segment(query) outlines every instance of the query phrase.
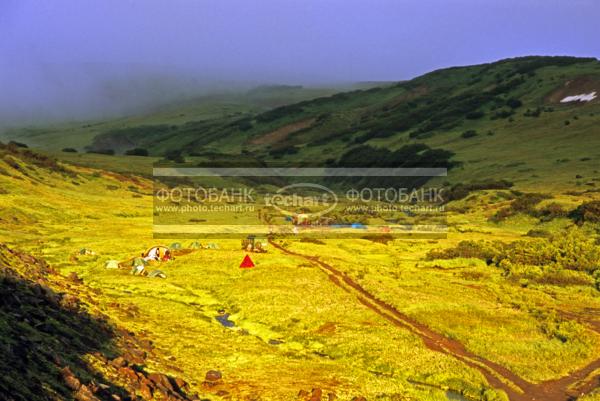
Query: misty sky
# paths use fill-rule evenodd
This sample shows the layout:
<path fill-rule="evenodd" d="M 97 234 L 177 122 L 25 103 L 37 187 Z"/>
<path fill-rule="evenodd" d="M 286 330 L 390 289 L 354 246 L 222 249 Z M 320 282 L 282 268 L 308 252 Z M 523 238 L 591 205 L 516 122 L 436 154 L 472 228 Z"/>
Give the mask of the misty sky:
<path fill-rule="evenodd" d="M 600 57 L 600 1 L 596 0 L 50 0 L 0 0 L 0 119 L 46 117 L 92 116 L 95 111 L 118 112 L 122 101 L 138 104 L 152 103 L 154 97 L 208 90 L 215 81 L 322 84 L 355 81 L 402 80 L 442 67 L 473 64 L 522 55 L 567 55 Z"/>

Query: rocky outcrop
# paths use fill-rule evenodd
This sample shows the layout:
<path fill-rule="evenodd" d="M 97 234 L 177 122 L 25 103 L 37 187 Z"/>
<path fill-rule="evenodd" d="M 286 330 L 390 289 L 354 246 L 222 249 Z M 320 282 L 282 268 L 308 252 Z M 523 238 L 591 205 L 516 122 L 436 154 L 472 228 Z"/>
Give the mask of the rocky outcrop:
<path fill-rule="evenodd" d="M 188 394 L 189 386 L 184 380 L 158 372 L 148 372 L 145 367 L 147 358 L 152 352 L 152 342 L 124 329 L 116 327 L 94 307 L 93 291 L 86 287 L 77 275 L 61 276 L 42 260 L 14 250 L 0 244 L 0 361 L 0 399 L 8 401 L 32 401 L 59 400 L 96 401 L 185 400 L 196 400 L 196 396 Z"/>

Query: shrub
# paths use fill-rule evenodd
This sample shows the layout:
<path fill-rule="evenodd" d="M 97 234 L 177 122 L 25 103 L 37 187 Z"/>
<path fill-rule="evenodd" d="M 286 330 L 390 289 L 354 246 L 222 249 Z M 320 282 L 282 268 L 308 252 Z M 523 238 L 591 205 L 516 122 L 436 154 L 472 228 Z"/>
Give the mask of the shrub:
<path fill-rule="evenodd" d="M 581 230 L 576 228 L 572 228 L 546 238 L 538 238 L 526 240 L 518 240 L 510 243 L 482 241 L 462 241 L 453 248 L 431 251 L 426 255 L 427 260 L 440 259 L 469 258 L 476 258 L 484 260 L 489 264 L 493 264 L 508 271 L 529 266 L 538 266 L 545 273 L 548 269 L 563 270 L 572 270 L 600 276 L 600 258 L 600 250 L 597 246 L 594 238 L 587 235 Z"/>
<path fill-rule="evenodd" d="M 537 108 L 533 110 L 527 109 L 525 113 L 524 112 L 524 116 L 529 117 L 538 117 L 541 115 L 542 109 L 539 107 L 537 107 Z"/>
<path fill-rule="evenodd" d="M 77 153 L 77 150 L 73 148 L 64 148 L 63 147 L 62 152 L 69 153 Z"/>
<path fill-rule="evenodd" d="M 516 199 L 512 202 L 511 207 L 515 212 L 525 212 L 523 213 L 531 212 L 535 206 L 543 200 L 550 198 L 550 195 L 537 193 L 527 193 L 522 195 Z"/>
<path fill-rule="evenodd" d="M 512 109 L 514 109 L 518 108 L 522 106 L 522 102 L 518 99 L 515 98 L 511 98 L 507 100 L 506 105 Z"/>
<path fill-rule="evenodd" d="M 382 244 L 387 245 L 387 243 L 393 241 L 394 237 L 390 234 L 371 234 L 373 235 L 369 235 L 361 237 L 361 239 L 369 240 L 369 241 Z"/>
<path fill-rule="evenodd" d="M 501 110 L 496 111 L 494 115 L 492 115 L 491 119 L 493 120 L 498 119 L 502 119 L 511 117 L 514 113 L 512 110 L 501 109 Z"/>
<path fill-rule="evenodd" d="M 136 148 L 128 150 L 127 150 L 124 155 L 141 156 L 148 156 L 149 154 L 148 150 L 141 148 Z"/>
<path fill-rule="evenodd" d="M 536 215 L 538 217 L 543 221 L 550 221 L 554 219 L 554 218 L 567 217 L 568 213 L 560 204 L 553 202 L 538 211 Z"/>
<path fill-rule="evenodd" d="M 90 149 L 92 150 L 88 150 L 87 153 L 99 154 L 110 155 L 114 155 L 115 153 L 116 152 L 112 149 Z"/>
<path fill-rule="evenodd" d="M 543 200 L 551 197 L 549 195 L 536 193 L 525 193 L 527 194 L 522 194 L 514 200 L 512 202 L 509 206 L 501 209 L 489 219 L 490 221 L 499 222 L 504 220 L 519 213 L 527 214 L 538 218 L 540 213 L 535 207 Z"/>
<path fill-rule="evenodd" d="M 172 161 L 176 163 L 185 163 L 185 159 L 182 154 L 181 150 L 178 149 L 176 150 L 167 151 L 164 155 L 165 159 Z"/>
<path fill-rule="evenodd" d="M 485 114 L 484 112 L 480 111 L 474 111 L 466 114 L 466 118 L 470 120 L 474 120 L 482 118 Z"/>
<path fill-rule="evenodd" d="M 600 268 L 600 248 L 598 247 L 594 238 L 587 235 L 582 231 L 577 229 L 569 229 L 565 233 L 554 235 L 551 241 L 554 250 L 554 259 L 557 265 L 563 268 L 571 270 L 585 271 L 590 273 Z"/>
<path fill-rule="evenodd" d="M 340 167 L 446 167 L 450 168 L 454 165 L 449 159 L 453 156 L 452 152 L 441 149 L 433 149 L 423 144 L 406 145 L 395 151 L 391 151 L 385 148 L 377 148 L 366 145 L 356 147 L 343 154 L 337 164 Z"/>
<path fill-rule="evenodd" d="M 498 252 L 495 247 L 499 244 L 493 244 L 488 242 L 467 240 L 466 241 L 462 241 L 455 247 L 442 250 L 432 250 L 427 253 L 426 258 L 427 260 L 442 259 L 467 258 L 475 258 L 484 260 L 490 264 Z"/>
<path fill-rule="evenodd" d="M 474 130 L 467 130 L 461 134 L 461 137 L 467 139 L 465 138 L 470 138 L 474 137 L 478 135 L 476 131 Z"/>
<path fill-rule="evenodd" d="M 508 189 L 512 187 L 514 183 L 504 180 L 499 181 L 491 180 L 487 180 L 489 181 L 484 181 L 467 184 L 457 184 L 453 186 L 447 191 L 444 194 L 444 198 L 445 202 L 463 199 L 467 197 L 472 191 L 495 189 L 497 190 Z"/>
<path fill-rule="evenodd" d="M 38 153 L 26 148 L 20 148 L 15 145 L 5 145 L 0 142 L 0 150 L 4 150 L 8 152 L 0 152 L 0 154 L 5 153 L 3 156 L 3 160 L 12 167 L 21 171 L 25 174 L 21 166 L 17 160 L 21 160 L 38 167 L 42 168 L 65 175 L 72 176 L 76 174 L 59 164 L 56 159 Z"/>
<path fill-rule="evenodd" d="M 236 122 L 236 124 L 237 128 L 241 131 L 247 131 L 253 128 L 252 120 L 249 118 L 245 118 Z"/>
<path fill-rule="evenodd" d="M 289 116 L 296 115 L 303 112 L 303 108 L 300 103 L 296 104 L 278 107 L 274 109 L 270 110 L 258 115 L 255 119 L 259 122 L 269 122 L 274 121 L 281 118 Z"/>
<path fill-rule="evenodd" d="M 551 238 L 552 234 L 547 231 L 543 230 L 536 229 L 532 229 L 527 232 L 526 236 L 534 238 Z"/>
<path fill-rule="evenodd" d="M 596 223 L 600 222 L 600 201 L 592 201 L 583 203 L 567 215 L 577 224 L 580 225 L 586 222 Z"/>
<path fill-rule="evenodd" d="M 299 149 L 295 146 L 294 145 L 291 145 L 287 146 L 281 147 L 269 150 L 269 155 L 273 156 L 275 158 L 280 158 L 284 156 L 285 155 L 289 155 L 298 153 Z"/>
<path fill-rule="evenodd" d="M 20 148 L 28 148 L 28 145 L 25 144 L 20 142 L 14 141 L 12 141 L 12 140 L 8 142 L 8 146 L 10 146 Z"/>

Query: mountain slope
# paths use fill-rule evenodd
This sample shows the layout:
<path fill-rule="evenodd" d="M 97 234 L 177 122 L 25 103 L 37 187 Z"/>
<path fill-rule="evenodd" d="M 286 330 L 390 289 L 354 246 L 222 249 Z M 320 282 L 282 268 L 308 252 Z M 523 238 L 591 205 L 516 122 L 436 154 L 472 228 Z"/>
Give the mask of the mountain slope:
<path fill-rule="evenodd" d="M 600 113 L 599 96 L 587 101 L 560 102 L 570 96 L 600 94 L 600 64 L 597 60 L 566 57 L 525 57 L 481 65 L 440 70 L 394 85 L 342 93 L 280 107 L 258 114 L 211 119 L 166 127 L 142 126 L 102 133 L 94 139 L 92 147 L 101 148 L 125 142 L 128 147 L 148 148 L 151 154 L 160 155 L 179 150 L 190 156 L 220 153 L 238 155 L 242 152 L 257 159 L 280 163 L 307 164 L 334 163 L 360 145 L 390 149 L 399 149 L 406 145 L 421 143 L 433 148 L 454 152 L 455 167 L 449 180 L 455 182 L 489 178 L 510 180 L 519 185 L 542 186 L 557 184 L 561 186 L 592 186 L 596 178 L 594 165 L 600 158 L 600 138 L 598 124 Z"/>
<path fill-rule="evenodd" d="M 277 106 L 275 99 L 291 101 L 297 97 L 316 95 L 293 87 L 259 88 L 243 96 L 233 104 L 209 103 L 195 107 L 176 106 L 153 114 L 88 125 L 37 131 L 14 131 L 7 135 L 44 148 L 55 150 L 66 143 L 59 138 L 63 135 L 79 148 L 122 153 L 129 149 L 143 148 L 153 156 L 186 157 L 189 163 L 240 163 L 240 156 L 252 163 L 263 162 L 295 165 L 336 164 L 352 155 L 377 152 L 368 148 L 422 152 L 429 148 L 452 157 L 450 163 L 444 158 L 437 163 L 453 166 L 447 181 L 454 183 L 482 180 L 509 180 L 517 186 L 536 189 L 571 188 L 594 189 L 600 179 L 595 171 L 600 157 L 600 63 L 596 59 L 567 57 L 524 57 L 480 65 L 443 69 L 400 83 L 341 93 L 267 109 L 264 105 Z M 77 164 L 110 165 L 111 159 L 87 160 L 85 156 L 57 155 Z M 143 162 L 136 158 L 134 164 L 140 172 Z M 377 160 L 364 160 L 365 165 L 376 164 Z M 148 159 L 146 172 L 155 159 Z M 409 159 L 421 159 L 415 153 Z"/>
<path fill-rule="evenodd" d="M 0 244 L 0 336 L 2 340 L 0 374 L 0 398 L 9 401 L 77 400 L 82 401 L 117 400 L 136 400 L 139 395 L 147 399 L 154 397 L 164 399 L 190 400 L 185 391 L 189 387 L 184 381 L 158 373 L 149 373 L 145 367 L 147 355 L 153 353 L 151 343 L 125 330 L 114 326 L 101 311 L 96 299 L 98 292 L 93 292 L 75 275 L 64 277 L 42 260 Z"/>

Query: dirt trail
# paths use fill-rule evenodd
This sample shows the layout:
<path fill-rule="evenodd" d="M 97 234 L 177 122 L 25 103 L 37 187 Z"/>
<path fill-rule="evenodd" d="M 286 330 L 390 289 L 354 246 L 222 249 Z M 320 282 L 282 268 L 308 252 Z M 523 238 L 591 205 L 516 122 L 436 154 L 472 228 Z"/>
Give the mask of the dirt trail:
<path fill-rule="evenodd" d="M 345 273 L 320 260 L 315 256 L 310 256 L 291 251 L 274 242 L 270 241 L 273 246 L 285 253 L 303 258 L 319 266 L 329 277 L 332 282 L 344 290 L 357 296 L 358 301 L 396 326 L 406 329 L 419 336 L 427 348 L 452 356 L 471 367 L 480 371 L 492 387 L 504 391 L 509 397 L 511 401 L 568 401 L 592 390 L 598 386 L 598 377 L 588 378 L 596 369 L 600 369 L 600 359 L 597 360 L 565 377 L 536 384 L 527 381 L 515 374 L 505 367 L 475 354 L 465 348 L 463 344 L 434 331 L 424 324 L 420 323 L 399 311 L 392 306 L 378 299 L 353 280 Z"/>

